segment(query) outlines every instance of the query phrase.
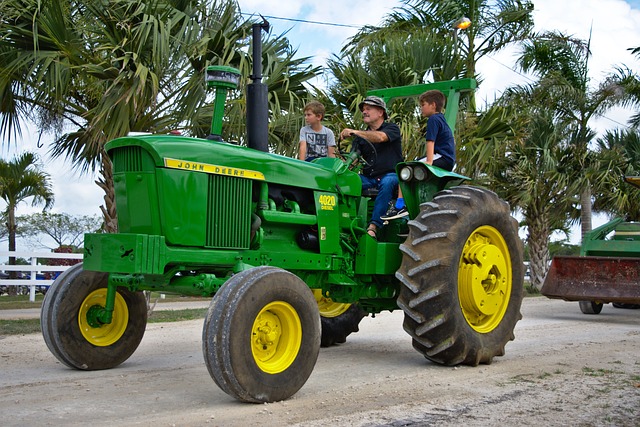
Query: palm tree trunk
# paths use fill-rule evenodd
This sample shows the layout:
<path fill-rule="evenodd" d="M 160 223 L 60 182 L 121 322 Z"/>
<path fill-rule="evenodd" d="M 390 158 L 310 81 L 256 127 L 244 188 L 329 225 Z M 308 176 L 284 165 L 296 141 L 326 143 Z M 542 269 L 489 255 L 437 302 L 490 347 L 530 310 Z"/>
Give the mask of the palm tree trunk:
<path fill-rule="evenodd" d="M 94 182 L 105 192 L 104 200 L 105 204 L 100 206 L 100 208 L 104 218 L 104 231 L 108 233 L 117 233 L 118 229 L 117 216 L 115 198 L 115 192 L 113 178 L 112 162 L 105 152 L 101 157 L 102 161 L 101 166 L 100 173 L 103 177 Z"/>
<path fill-rule="evenodd" d="M 581 211 L 581 240 L 584 238 L 585 234 L 592 230 L 592 213 L 591 194 L 591 190 L 589 185 L 587 184 L 583 190 L 580 195 Z"/>
<path fill-rule="evenodd" d="M 543 214 L 538 215 L 531 215 L 531 218 L 527 221 L 528 227 L 528 234 L 527 241 L 529 249 L 530 263 L 530 269 L 531 285 L 537 289 L 541 288 L 548 269 L 549 259 L 549 252 L 548 245 L 550 233 L 549 228 Z"/>
<path fill-rule="evenodd" d="M 476 78 L 475 73 L 476 64 L 475 53 L 476 55 L 475 48 L 473 37 L 468 37 L 468 52 L 466 60 L 466 69 L 465 78 Z M 469 94 L 469 98 L 468 111 L 472 112 L 476 112 L 476 106 L 475 91 L 471 91 Z"/>

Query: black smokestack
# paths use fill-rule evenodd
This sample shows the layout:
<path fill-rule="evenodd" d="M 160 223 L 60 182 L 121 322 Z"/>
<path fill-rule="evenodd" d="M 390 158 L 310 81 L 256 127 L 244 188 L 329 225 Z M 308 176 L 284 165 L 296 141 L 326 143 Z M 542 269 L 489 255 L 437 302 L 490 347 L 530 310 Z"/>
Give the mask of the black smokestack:
<path fill-rule="evenodd" d="M 252 41 L 253 73 L 250 77 L 252 81 L 247 87 L 247 121 L 246 119 L 248 147 L 265 152 L 269 152 L 268 143 L 268 94 L 267 85 L 261 82 L 262 74 L 262 53 L 261 30 L 268 32 L 269 28 L 269 24 L 263 17 L 263 23 L 259 24 L 253 24 L 252 29 Z"/>

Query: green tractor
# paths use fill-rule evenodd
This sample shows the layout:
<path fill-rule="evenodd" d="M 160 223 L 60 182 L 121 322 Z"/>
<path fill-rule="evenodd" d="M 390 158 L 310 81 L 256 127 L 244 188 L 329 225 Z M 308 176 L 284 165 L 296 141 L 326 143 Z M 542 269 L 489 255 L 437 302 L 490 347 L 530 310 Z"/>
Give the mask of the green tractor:
<path fill-rule="evenodd" d="M 627 221 L 619 216 L 584 235 L 579 256 L 554 256 L 540 292 L 550 298 L 562 299 L 568 301 L 578 301 L 580 309 L 584 314 L 600 314 L 605 303 L 611 303 L 615 306 L 623 308 L 640 308 L 640 223 Z M 626 176 L 624 181 L 640 189 L 640 176 Z"/>
<path fill-rule="evenodd" d="M 107 143 L 106 150 L 113 164 L 119 234 L 85 234 L 83 262 L 60 274 L 44 299 L 41 321 L 46 346 L 64 364 L 74 369 L 95 370 L 112 368 L 127 360 L 141 343 L 147 321 L 146 291 L 212 297 L 203 328 L 203 354 L 208 371 L 218 386 L 232 397 L 245 402 L 271 402 L 289 398 L 303 386 L 313 370 L 321 346 L 343 343 L 365 316 L 400 308 L 405 312 L 404 329 L 410 335 L 415 349 L 429 360 L 447 366 L 487 364 L 504 353 L 507 342 L 513 340 L 523 295 L 523 254 L 517 226 L 506 203 L 486 189 L 464 184 L 466 177 L 418 162 L 401 163 L 396 168 L 411 217 L 391 221 L 374 240 L 365 230 L 375 195 L 364 195 L 358 173 L 360 156 L 355 150 L 343 158 L 321 158 L 309 163 L 267 152 L 266 90 L 255 67 L 248 89 L 247 133 L 248 148 L 221 141 L 220 135 L 224 88 L 235 87 L 239 72 L 225 67 L 210 67 L 206 78 L 217 91 L 211 135 L 206 139 L 167 135 L 151 135 L 120 138 Z M 386 99 L 414 96 L 434 86 L 448 95 L 448 120 L 453 127 L 460 93 L 475 88 L 473 79 L 375 91 Z M 254 58 L 260 56 L 254 32 Z"/>

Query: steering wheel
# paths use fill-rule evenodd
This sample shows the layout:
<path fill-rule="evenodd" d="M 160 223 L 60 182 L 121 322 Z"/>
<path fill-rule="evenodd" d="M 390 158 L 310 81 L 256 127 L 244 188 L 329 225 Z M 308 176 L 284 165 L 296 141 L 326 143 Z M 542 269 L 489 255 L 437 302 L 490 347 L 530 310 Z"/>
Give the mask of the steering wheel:
<path fill-rule="evenodd" d="M 377 151 L 373 143 L 372 143 L 367 139 L 363 137 L 359 137 L 352 133 L 351 136 L 354 138 L 352 142 L 351 153 L 357 150 L 358 156 L 363 164 L 367 167 L 372 167 L 377 161 Z M 364 141 L 364 145 L 368 148 L 367 152 L 363 153 L 361 146 L 363 145 L 361 141 Z"/>

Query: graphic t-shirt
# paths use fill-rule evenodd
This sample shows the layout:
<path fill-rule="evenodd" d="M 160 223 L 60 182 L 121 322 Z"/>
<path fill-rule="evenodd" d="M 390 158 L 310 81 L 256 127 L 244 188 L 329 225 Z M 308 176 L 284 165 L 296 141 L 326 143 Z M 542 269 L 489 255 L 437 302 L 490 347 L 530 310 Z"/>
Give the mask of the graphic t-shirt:
<path fill-rule="evenodd" d="M 307 151 L 306 155 L 307 159 L 321 157 L 327 157 L 328 153 L 328 147 L 336 145 L 335 137 L 332 131 L 324 126 L 323 125 L 319 132 L 314 131 L 310 126 L 304 126 L 300 131 L 300 141 L 306 141 L 307 147 Z"/>

